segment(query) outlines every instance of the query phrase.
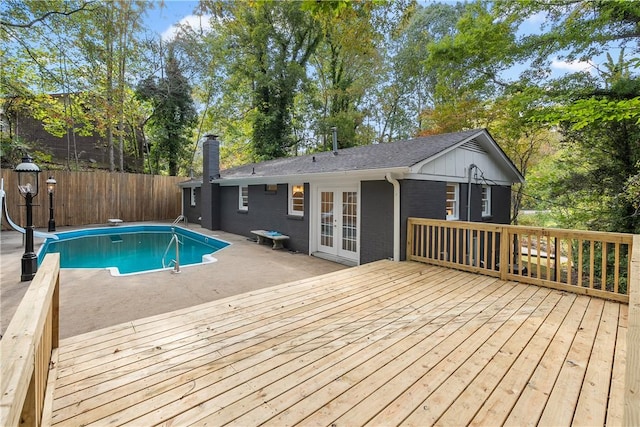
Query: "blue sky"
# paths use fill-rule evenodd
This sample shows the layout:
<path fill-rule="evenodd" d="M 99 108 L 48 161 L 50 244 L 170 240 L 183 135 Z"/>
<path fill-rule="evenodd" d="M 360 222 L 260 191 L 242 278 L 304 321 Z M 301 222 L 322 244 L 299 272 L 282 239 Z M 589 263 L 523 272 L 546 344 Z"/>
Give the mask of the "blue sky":
<path fill-rule="evenodd" d="M 163 8 L 160 1 L 155 1 L 155 8 L 147 11 L 146 24 L 152 31 L 162 36 L 165 40 L 171 36 L 173 24 L 189 22 L 193 25 L 197 24 L 194 21 L 196 17 L 193 13 L 194 9 L 198 6 L 199 1 L 183 0 L 165 0 Z"/>

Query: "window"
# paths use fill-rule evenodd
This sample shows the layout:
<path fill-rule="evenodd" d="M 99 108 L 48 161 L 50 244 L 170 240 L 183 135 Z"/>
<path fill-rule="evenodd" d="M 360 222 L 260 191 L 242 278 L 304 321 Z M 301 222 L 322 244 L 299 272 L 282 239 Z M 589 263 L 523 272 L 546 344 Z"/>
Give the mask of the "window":
<path fill-rule="evenodd" d="M 289 198 L 289 215 L 304 216 L 304 185 L 290 185 Z"/>
<path fill-rule="evenodd" d="M 489 186 L 483 185 L 482 188 L 482 217 L 486 217 L 491 215 L 491 187 Z"/>
<path fill-rule="evenodd" d="M 457 220 L 459 217 L 459 184 L 447 184 L 446 189 L 446 220 Z"/>
<path fill-rule="evenodd" d="M 195 187 L 191 187 L 190 192 L 190 205 L 193 207 L 197 206 L 196 205 L 196 189 Z"/>
<path fill-rule="evenodd" d="M 265 192 L 271 194 L 276 194 L 277 192 L 277 184 L 265 184 Z"/>
<path fill-rule="evenodd" d="M 248 210 L 248 186 L 239 186 L 239 209 L 242 210 Z"/>

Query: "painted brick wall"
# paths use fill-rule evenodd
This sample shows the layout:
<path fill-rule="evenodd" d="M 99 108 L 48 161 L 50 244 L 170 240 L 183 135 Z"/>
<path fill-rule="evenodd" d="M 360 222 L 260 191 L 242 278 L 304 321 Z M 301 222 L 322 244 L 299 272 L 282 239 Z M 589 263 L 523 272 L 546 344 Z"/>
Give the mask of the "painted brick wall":
<path fill-rule="evenodd" d="M 276 192 L 267 192 L 264 185 L 249 185 L 249 209 L 245 212 L 238 210 L 238 187 L 220 187 L 220 230 L 249 237 L 255 237 L 249 231 L 258 229 L 278 231 L 291 237 L 285 244 L 288 249 L 308 253 L 309 238 L 308 211 L 309 203 L 308 199 L 309 187 L 305 183 L 305 217 L 288 216 L 288 184 L 279 184 Z"/>
<path fill-rule="evenodd" d="M 197 187 L 195 190 L 196 202 L 196 206 L 191 206 L 191 188 L 183 188 L 183 214 L 187 219 L 189 223 L 196 224 L 200 224 L 201 210 L 201 188 Z"/>
<path fill-rule="evenodd" d="M 410 180 L 401 180 L 401 259 L 406 259 L 406 225 L 408 217 L 413 217 L 437 219 L 445 219 L 446 191 L 446 182 Z M 471 221 L 479 221 L 508 224 L 510 220 L 511 192 L 510 187 L 492 186 L 492 216 L 487 218 L 482 218 L 481 211 L 481 185 L 472 184 L 471 201 Z M 460 198 L 459 216 L 461 220 L 467 220 L 467 184 L 460 184 L 459 194 Z"/>
<path fill-rule="evenodd" d="M 361 186 L 361 224 L 360 231 L 361 235 L 360 240 L 360 263 L 363 264 L 379 260 L 393 257 L 393 185 L 385 181 L 362 181 Z"/>
<path fill-rule="evenodd" d="M 406 259 L 406 247 L 407 221 L 408 217 L 414 217 L 438 219 L 446 219 L 445 207 L 446 199 L 446 182 L 411 180 L 400 180 L 401 194 L 401 241 L 400 256 L 401 260 Z"/>
<path fill-rule="evenodd" d="M 506 186 L 492 186 L 492 210 L 492 214 L 490 222 L 501 224 L 510 224 L 511 206 L 511 188 Z"/>

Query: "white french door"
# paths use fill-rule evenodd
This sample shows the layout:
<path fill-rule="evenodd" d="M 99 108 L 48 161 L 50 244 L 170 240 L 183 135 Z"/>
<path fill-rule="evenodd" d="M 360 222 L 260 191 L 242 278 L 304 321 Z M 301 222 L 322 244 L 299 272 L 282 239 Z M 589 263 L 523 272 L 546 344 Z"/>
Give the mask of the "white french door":
<path fill-rule="evenodd" d="M 324 253 L 352 260 L 358 261 L 358 196 L 357 189 L 342 189 L 320 188 L 318 192 L 319 219 L 318 234 L 318 250 Z"/>

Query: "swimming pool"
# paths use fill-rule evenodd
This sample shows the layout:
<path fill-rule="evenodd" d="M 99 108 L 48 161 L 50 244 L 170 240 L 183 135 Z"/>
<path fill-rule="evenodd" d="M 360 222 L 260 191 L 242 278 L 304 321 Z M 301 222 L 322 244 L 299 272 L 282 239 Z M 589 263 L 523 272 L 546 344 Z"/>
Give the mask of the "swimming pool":
<path fill-rule="evenodd" d="M 173 268 L 176 258 L 175 242 L 171 242 L 175 232 L 179 245 L 179 267 L 214 262 L 213 253 L 229 245 L 230 243 L 177 226 L 161 225 L 137 225 L 104 228 L 88 229 L 57 233 L 58 240 L 46 239 L 38 253 L 39 264 L 47 253 L 60 252 L 60 268 L 100 268 L 109 269 L 114 276 L 135 274 Z"/>

